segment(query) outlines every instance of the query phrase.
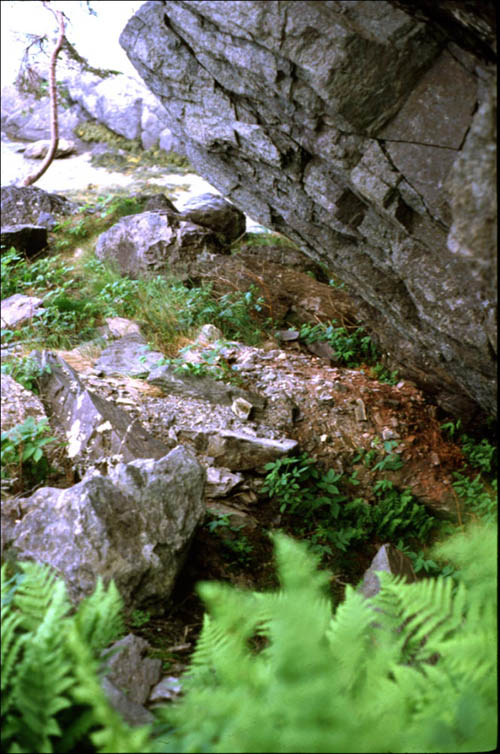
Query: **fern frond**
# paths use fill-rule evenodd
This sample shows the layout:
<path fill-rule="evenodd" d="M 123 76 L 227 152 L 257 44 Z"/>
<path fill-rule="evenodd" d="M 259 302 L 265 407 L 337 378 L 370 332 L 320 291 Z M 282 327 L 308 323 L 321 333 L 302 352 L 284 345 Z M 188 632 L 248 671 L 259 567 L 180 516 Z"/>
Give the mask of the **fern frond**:
<path fill-rule="evenodd" d="M 74 619 L 74 623 L 82 638 L 92 649 L 98 652 L 112 642 L 124 635 L 123 607 L 123 600 L 115 584 L 112 580 L 106 589 L 100 576 L 93 593 L 81 601 Z"/>
<path fill-rule="evenodd" d="M 120 716 L 111 706 L 98 680 L 99 663 L 82 637 L 79 629 L 72 623 L 68 628 L 67 637 L 67 646 L 73 661 L 73 667 L 77 683 L 72 687 L 72 696 L 77 703 L 90 707 L 93 712 L 95 722 L 100 728 L 90 734 L 91 739 L 99 752 L 107 753 L 120 752 L 126 754 L 139 751 L 145 752 L 149 751 L 149 740 L 150 726 L 143 726 L 132 729 L 122 720 Z"/>
<path fill-rule="evenodd" d="M 1 623 L 2 627 L 1 644 L 1 719 L 5 720 L 8 712 L 13 703 L 14 690 L 16 685 L 16 677 L 19 660 L 24 644 L 28 638 L 28 634 L 23 634 L 18 631 L 19 627 L 22 622 L 22 617 L 17 613 L 11 612 L 10 603 L 2 607 Z"/>
<path fill-rule="evenodd" d="M 19 564 L 25 577 L 19 583 L 14 596 L 14 601 L 22 616 L 25 629 L 29 631 L 36 631 L 44 618 L 53 596 L 57 575 L 50 566 L 33 562 L 23 562 Z"/>

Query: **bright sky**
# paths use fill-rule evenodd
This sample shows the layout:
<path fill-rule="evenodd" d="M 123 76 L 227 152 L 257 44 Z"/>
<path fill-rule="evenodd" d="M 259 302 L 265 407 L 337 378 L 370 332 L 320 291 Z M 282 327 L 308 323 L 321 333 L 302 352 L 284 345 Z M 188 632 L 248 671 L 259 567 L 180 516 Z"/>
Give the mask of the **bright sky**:
<path fill-rule="evenodd" d="M 71 23 L 67 24 L 66 33 L 69 40 L 83 57 L 87 58 L 91 65 L 118 70 L 138 78 L 137 74 L 119 44 L 119 35 L 129 19 L 143 3 L 143 0 L 91 0 L 91 7 L 97 12 L 97 16 L 90 15 L 84 0 L 58 1 L 53 0 L 51 4 L 55 9 L 62 10 L 68 17 Z M 0 4 L 1 18 L 1 87 L 14 81 L 26 43 L 25 33 L 41 35 L 47 33 L 50 39 L 54 38 L 57 27 L 53 14 L 44 8 L 40 0 L 2 0 Z"/>

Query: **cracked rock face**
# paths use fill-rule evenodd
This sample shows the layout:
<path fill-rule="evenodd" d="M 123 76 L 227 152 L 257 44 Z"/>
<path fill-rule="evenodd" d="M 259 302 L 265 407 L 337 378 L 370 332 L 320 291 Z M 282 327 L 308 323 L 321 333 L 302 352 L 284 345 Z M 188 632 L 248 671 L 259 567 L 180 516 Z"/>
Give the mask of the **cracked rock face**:
<path fill-rule="evenodd" d="M 416 381 L 447 411 L 459 415 L 479 407 L 491 415 L 496 413 L 495 247 L 494 173 L 495 131 L 494 69 L 440 29 L 386 2 L 206 2 L 146 2 L 124 28 L 119 41 L 146 84 L 167 109 L 169 126 L 197 171 L 237 207 L 267 227 L 283 233 L 340 278 L 358 299 L 359 313 L 404 376 Z"/>

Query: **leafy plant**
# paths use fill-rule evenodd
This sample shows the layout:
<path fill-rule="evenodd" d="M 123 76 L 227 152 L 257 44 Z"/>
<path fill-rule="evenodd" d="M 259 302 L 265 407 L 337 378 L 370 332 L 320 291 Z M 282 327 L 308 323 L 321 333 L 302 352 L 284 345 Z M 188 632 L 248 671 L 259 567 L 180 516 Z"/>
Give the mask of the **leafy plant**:
<path fill-rule="evenodd" d="M 497 480 L 493 480 L 491 484 L 487 486 L 479 474 L 474 479 L 470 479 L 463 471 L 453 472 L 454 481 L 452 484 L 453 488 L 459 497 L 463 500 L 466 510 L 488 522 L 496 522 L 498 511 Z"/>
<path fill-rule="evenodd" d="M 145 611 L 138 609 L 132 611 L 130 622 L 134 628 L 139 628 L 148 623 L 151 619 L 151 615 L 149 611 Z"/>
<path fill-rule="evenodd" d="M 206 522 L 206 528 L 211 532 L 215 532 L 220 539 L 223 545 L 232 555 L 236 556 L 236 560 L 241 564 L 245 566 L 249 564 L 251 554 L 253 550 L 253 546 L 245 536 L 238 533 L 245 528 L 244 524 L 235 525 L 231 523 L 229 514 L 214 513 L 210 512 L 211 519 Z"/>
<path fill-rule="evenodd" d="M 334 350 L 340 360 L 350 367 L 358 366 L 362 362 L 373 362 L 377 357 L 377 350 L 373 342 L 361 326 L 349 331 L 346 327 L 336 326 L 336 321 L 332 320 L 331 324 L 321 323 L 314 325 L 307 323 L 300 325 L 299 337 L 307 343 L 313 343 L 317 341 L 327 342 Z"/>
<path fill-rule="evenodd" d="M 300 526 L 300 534 L 310 542 L 314 550 L 332 555 L 332 547 L 345 553 L 350 545 L 375 537 L 381 541 L 395 541 L 399 538 L 424 541 L 436 520 L 426 512 L 425 507 L 417 502 L 409 490 L 398 490 L 390 480 L 378 480 L 373 487 L 377 498 L 375 503 L 370 505 L 360 497 L 349 500 L 348 490 L 359 483 L 355 476 L 347 477 L 331 469 L 323 472 L 307 454 L 280 458 L 263 466 L 267 472 L 261 492 L 277 500 L 280 506 L 280 512 L 290 517 L 293 530 Z M 387 440 L 385 450 L 392 450 L 394 446 Z"/>
<path fill-rule="evenodd" d="M 377 379 L 382 382 L 392 385 L 396 385 L 399 379 L 399 374 L 398 370 L 390 371 L 379 362 L 372 367 L 372 371 Z"/>
<path fill-rule="evenodd" d="M 12 247 L 7 251 L 2 253 L 1 260 L 1 278 L 2 300 L 16 293 L 35 294 L 43 293 L 55 287 L 62 291 L 73 283 L 71 276 L 74 267 L 61 261 L 58 256 L 45 257 L 32 262 L 29 262 Z"/>
<path fill-rule="evenodd" d="M 27 562 L 18 564 L 21 572 L 9 580 L 6 565 L 1 568 L 2 671 L 1 676 L 2 699 L 1 712 L 2 749 L 7 752 L 66 752 L 78 750 L 108 752 L 118 751 L 131 752 L 148 750 L 149 727 L 131 729 L 111 706 L 99 682 L 102 666 L 100 651 L 123 634 L 122 601 L 113 582 L 105 589 L 100 578 L 93 594 L 81 602 L 75 612 L 68 599 L 64 582 L 55 576 L 48 566 Z"/>
<path fill-rule="evenodd" d="M 328 575 L 315 570 L 315 561 L 303 545 L 278 534 L 274 537 L 281 588 L 278 593 L 251 593 L 215 583 L 203 583 L 198 588 L 207 609 L 202 631 L 185 678 L 183 698 L 159 712 L 159 718 L 171 728 L 158 750 L 172 752 L 274 752 L 487 751 L 495 747 L 497 729 L 496 640 L 496 534 L 492 527 L 469 530 L 441 546 L 441 553 L 459 567 L 458 584 L 441 577 L 408 584 L 384 572 L 380 572 L 381 591 L 369 601 L 351 587 L 333 616 L 324 592 Z M 252 638 L 262 638 L 257 647 Z"/>
<path fill-rule="evenodd" d="M 415 539 L 420 541 L 425 540 L 430 531 L 436 523 L 434 518 L 427 513 L 425 506 L 417 502 L 409 489 L 400 491 L 395 488 L 383 491 L 378 489 L 379 498 L 376 504 L 371 507 L 370 523 L 376 537 L 381 541 L 388 541 L 395 542 L 398 537 Z"/>
<path fill-rule="evenodd" d="M 38 394 L 40 392 L 39 387 L 39 381 L 41 376 L 46 373 L 50 373 L 50 367 L 48 364 L 42 367 L 37 360 L 29 356 L 5 362 L 1 365 L 1 374 L 8 374 L 19 383 L 28 390 Z"/>
<path fill-rule="evenodd" d="M 483 472 L 491 472 L 494 468 L 496 464 L 496 449 L 487 439 L 483 438 L 479 441 L 475 440 L 466 434 L 462 434 L 461 439 L 463 453 L 466 457 L 468 462 L 472 467 L 480 469 Z"/>
<path fill-rule="evenodd" d="M 404 463 L 397 453 L 393 453 L 394 448 L 398 445 L 397 441 L 386 440 L 383 444 L 386 455 L 373 466 L 373 471 L 392 471 L 400 469 L 404 464 Z"/>
<path fill-rule="evenodd" d="M 57 441 L 55 437 L 47 436 L 50 429 L 47 419 L 43 418 L 37 421 L 30 415 L 24 422 L 1 433 L 1 460 L 2 466 L 1 475 L 3 479 L 12 477 L 17 473 L 20 480 L 24 480 L 30 483 L 37 483 L 46 479 L 49 470 L 49 464 L 43 450 L 46 445 Z"/>
<path fill-rule="evenodd" d="M 497 456 L 496 455 L 496 448 L 485 438 L 477 440 L 463 432 L 459 438 L 462 448 L 463 453 L 466 458 L 469 465 L 486 473 L 492 472 L 496 467 Z M 456 422 L 450 421 L 446 422 L 441 425 L 441 429 L 446 432 L 452 438 L 457 434 L 461 428 L 461 421 L 459 418 Z"/>

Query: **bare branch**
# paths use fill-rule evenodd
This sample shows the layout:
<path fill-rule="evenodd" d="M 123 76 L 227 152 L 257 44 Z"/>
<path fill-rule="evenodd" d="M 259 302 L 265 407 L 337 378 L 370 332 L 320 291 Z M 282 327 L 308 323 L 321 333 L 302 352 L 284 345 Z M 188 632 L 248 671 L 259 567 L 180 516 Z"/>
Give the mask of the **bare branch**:
<path fill-rule="evenodd" d="M 52 162 L 56 154 L 59 140 L 58 116 L 57 107 L 56 68 L 56 63 L 58 55 L 62 47 L 65 36 L 65 31 L 64 14 L 60 11 L 51 8 L 48 1 L 43 0 L 44 7 L 53 13 L 58 23 L 59 29 L 59 35 L 50 59 L 49 76 L 49 88 L 51 111 L 51 142 L 49 150 L 43 162 L 38 171 L 24 179 L 23 186 L 29 186 L 36 182 L 46 171 Z"/>

